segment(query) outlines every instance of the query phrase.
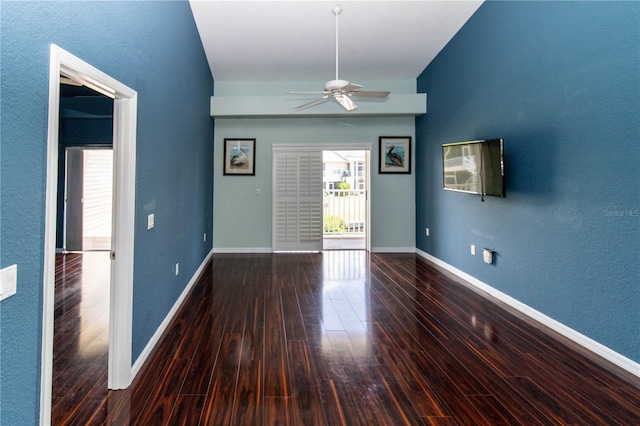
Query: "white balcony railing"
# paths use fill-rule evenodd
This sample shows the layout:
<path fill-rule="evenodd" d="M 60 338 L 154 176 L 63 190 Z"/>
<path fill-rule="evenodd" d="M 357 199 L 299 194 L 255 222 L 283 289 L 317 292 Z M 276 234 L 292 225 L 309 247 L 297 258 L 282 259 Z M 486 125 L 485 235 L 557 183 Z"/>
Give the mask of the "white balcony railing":
<path fill-rule="evenodd" d="M 362 190 L 324 190 L 323 204 L 324 208 L 324 235 L 337 235 L 365 233 L 366 211 L 366 191 Z"/>

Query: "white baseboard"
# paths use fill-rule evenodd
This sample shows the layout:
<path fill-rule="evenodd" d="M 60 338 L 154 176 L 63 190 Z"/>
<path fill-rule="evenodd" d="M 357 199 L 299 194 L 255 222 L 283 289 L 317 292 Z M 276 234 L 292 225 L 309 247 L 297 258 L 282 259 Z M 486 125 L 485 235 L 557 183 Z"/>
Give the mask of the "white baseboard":
<path fill-rule="evenodd" d="M 466 281 L 472 286 L 477 288 L 526 315 L 532 319 L 553 330 L 599 356 L 640 378 L 640 364 L 622 355 L 607 347 L 548 316 L 494 288 L 472 276 L 437 258 L 421 250 L 416 248 L 415 251 L 418 255 L 452 273 Z"/>
<path fill-rule="evenodd" d="M 212 253 L 236 254 L 253 254 L 272 253 L 272 247 L 257 247 L 255 248 L 233 247 L 231 248 L 214 248 Z"/>
<path fill-rule="evenodd" d="M 216 254 L 254 254 L 273 253 L 272 248 L 268 247 L 259 247 L 249 248 L 243 247 L 221 248 L 213 248 L 213 252 Z M 413 247 L 375 247 L 371 249 L 371 253 L 415 253 L 417 248 Z"/>
<path fill-rule="evenodd" d="M 416 252 L 416 248 L 414 247 L 372 247 L 371 250 L 372 253 L 414 253 Z"/>
<path fill-rule="evenodd" d="M 190 280 L 185 288 L 151 338 L 131 368 L 131 383 L 142 368 L 155 347 L 172 320 L 182 305 L 190 291 L 197 281 L 214 252 L 212 249 L 205 258 Z"/>

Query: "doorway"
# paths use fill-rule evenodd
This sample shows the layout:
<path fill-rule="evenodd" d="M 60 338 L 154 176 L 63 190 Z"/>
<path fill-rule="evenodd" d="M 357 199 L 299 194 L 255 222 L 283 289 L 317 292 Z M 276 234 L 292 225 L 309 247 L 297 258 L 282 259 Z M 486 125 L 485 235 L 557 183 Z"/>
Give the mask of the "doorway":
<path fill-rule="evenodd" d="M 132 313 L 135 183 L 137 93 L 133 90 L 94 67 L 55 45 L 51 45 L 50 49 L 46 197 L 44 253 L 42 357 L 40 404 L 40 424 L 50 424 L 51 415 L 53 368 L 53 338 L 54 332 L 56 237 L 58 210 L 57 200 L 59 180 L 58 171 L 59 149 L 60 84 L 62 78 L 69 78 L 113 99 L 113 161 L 114 179 L 112 249 L 110 253 L 109 320 L 108 389 L 122 389 L 128 387 L 132 379 L 131 347 L 132 343 Z"/>
<path fill-rule="evenodd" d="M 111 251 L 113 176 L 113 150 L 109 148 L 96 148 L 66 147 L 64 154 L 64 188 L 63 237 L 62 252 Z"/>
<path fill-rule="evenodd" d="M 273 160 L 272 164 L 273 186 L 272 213 L 272 248 L 273 252 L 286 251 L 318 251 L 333 249 L 353 249 L 370 250 L 370 193 L 369 189 L 371 144 L 359 143 L 331 144 L 272 144 Z M 325 179 L 327 166 L 323 166 L 323 154 L 327 151 L 348 153 L 361 158 L 353 163 L 353 173 L 346 173 L 358 177 L 353 185 L 363 189 L 348 200 L 340 195 L 352 195 L 327 189 L 334 185 Z M 340 230 L 344 236 L 341 240 L 346 240 L 348 230 L 357 246 L 349 248 L 345 245 L 331 247 L 325 244 L 325 226 L 338 236 L 336 230 Z M 355 202 L 354 206 L 346 212 L 332 214 L 324 208 L 334 204 L 331 197 L 340 199 L 337 204 L 343 207 L 349 202 Z M 336 226 L 331 225 L 331 216 L 335 216 Z M 323 216 L 328 215 L 327 221 Z M 341 176 L 345 174 L 342 170 Z"/>
<path fill-rule="evenodd" d="M 64 424 L 77 422 L 77 413 L 69 409 L 82 397 L 82 405 L 88 407 L 107 396 L 108 388 L 109 316 L 111 274 L 109 253 L 111 249 L 113 193 L 113 100 L 75 81 L 62 77 L 60 86 L 59 181 L 58 203 L 62 206 L 62 216 L 58 221 L 59 244 L 61 248 L 56 256 L 54 329 L 53 348 L 52 424 Z"/>
<path fill-rule="evenodd" d="M 367 151 L 361 150 L 324 150 L 323 155 L 323 250 L 365 250 L 368 225 L 368 170 Z"/>

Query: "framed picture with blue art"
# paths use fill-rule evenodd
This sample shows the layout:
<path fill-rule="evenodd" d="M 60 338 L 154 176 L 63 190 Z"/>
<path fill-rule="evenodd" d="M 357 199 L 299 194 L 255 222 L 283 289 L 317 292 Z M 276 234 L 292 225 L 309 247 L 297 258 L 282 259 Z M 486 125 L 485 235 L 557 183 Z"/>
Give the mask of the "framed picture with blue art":
<path fill-rule="evenodd" d="M 411 136 L 402 137 L 388 136 L 379 137 L 379 174 L 411 174 Z"/>
<path fill-rule="evenodd" d="M 236 175 L 255 176 L 255 151 L 256 139 L 236 139 L 224 138 L 224 162 L 223 175 Z"/>

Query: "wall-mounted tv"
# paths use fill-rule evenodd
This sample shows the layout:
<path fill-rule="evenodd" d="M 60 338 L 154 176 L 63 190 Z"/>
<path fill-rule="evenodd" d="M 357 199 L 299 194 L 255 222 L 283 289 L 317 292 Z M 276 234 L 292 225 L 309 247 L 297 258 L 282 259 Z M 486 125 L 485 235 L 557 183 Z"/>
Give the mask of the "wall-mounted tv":
<path fill-rule="evenodd" d="M 454 191 L 502 197 L 506 197 L 504 166 L 504 146 L 503 139 L 494 139 L 478 140 L 443 144 L 443 175 L 444 189 Z"/>

